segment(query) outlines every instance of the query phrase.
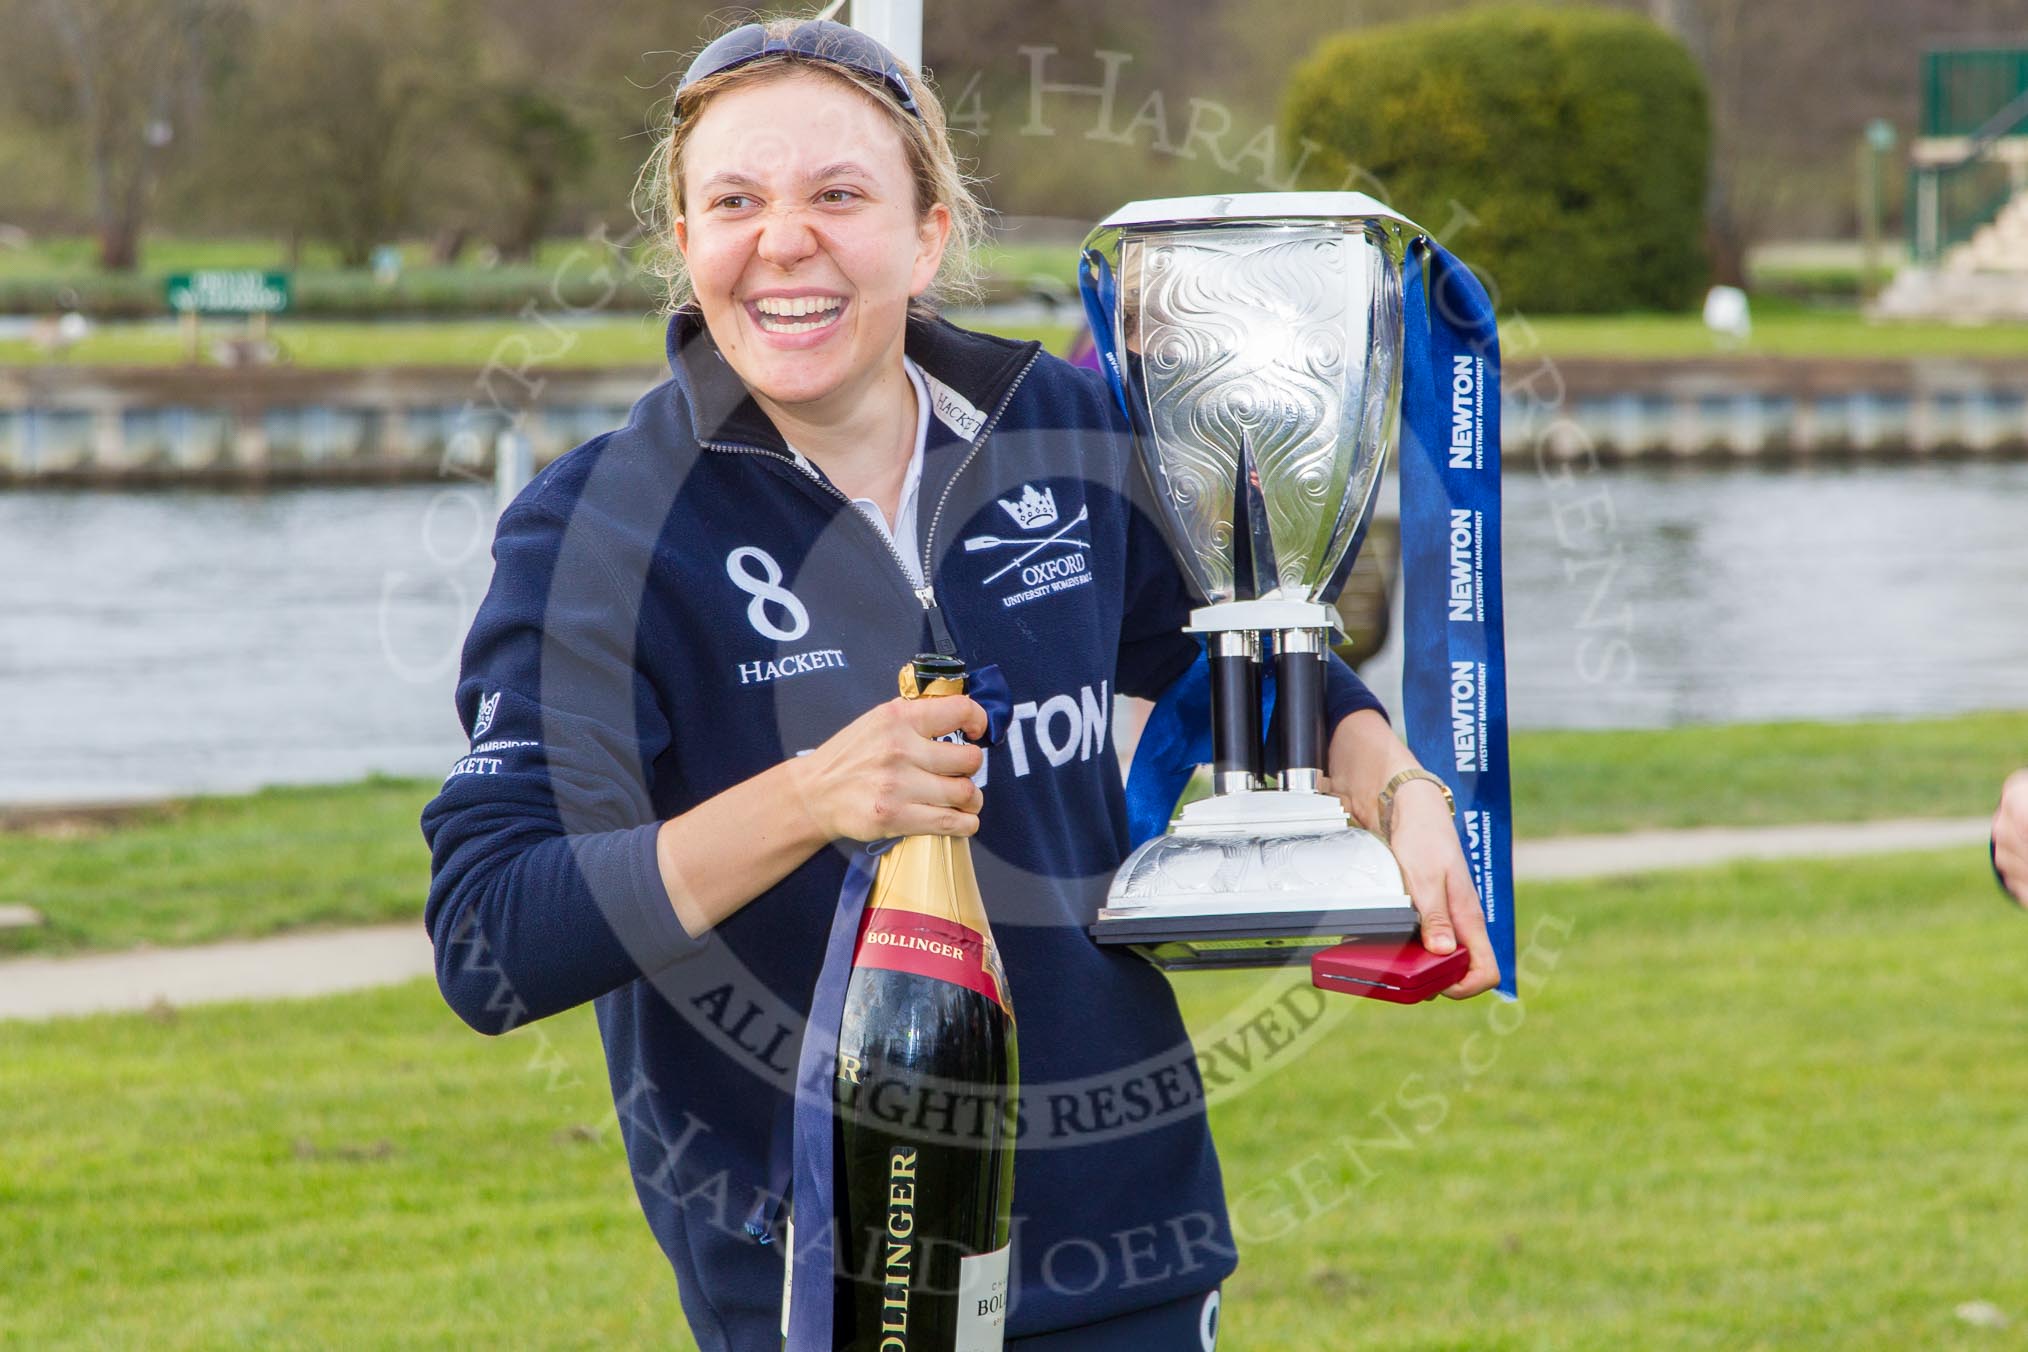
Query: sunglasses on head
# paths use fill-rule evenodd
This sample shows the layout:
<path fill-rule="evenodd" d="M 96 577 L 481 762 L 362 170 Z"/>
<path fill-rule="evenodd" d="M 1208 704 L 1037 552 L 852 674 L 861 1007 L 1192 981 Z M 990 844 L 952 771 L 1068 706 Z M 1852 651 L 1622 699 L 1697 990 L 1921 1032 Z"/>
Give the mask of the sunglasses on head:
<path fill-rule="evenodd" d="M 678 94 L 698 81 L 776 54 L 790 54 L 843 67 L 882 80 L 905 111 L 922 118 L 901 63 L 882 44 L 858 30 L 831 20 L 810 20 L 781 36 L 770 36 L 764 24 L 754 23 L 732 30 L 709 44 L 694 60 L 678 86 Z"/>

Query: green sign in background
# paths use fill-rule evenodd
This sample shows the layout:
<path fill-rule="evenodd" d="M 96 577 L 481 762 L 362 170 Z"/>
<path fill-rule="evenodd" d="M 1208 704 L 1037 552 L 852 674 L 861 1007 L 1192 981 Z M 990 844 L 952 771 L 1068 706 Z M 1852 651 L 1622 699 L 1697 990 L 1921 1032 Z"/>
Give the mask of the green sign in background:
<path fill-rule="evenodd" d="M 290 277 L 285 273 L 267 273 L 250 270 L 215 270 L 173 275 L 166 279 L 166 299 L 169 309 L 179 313 L 218 314 L 273 314 L 287 311 L 291 302 Z"/>

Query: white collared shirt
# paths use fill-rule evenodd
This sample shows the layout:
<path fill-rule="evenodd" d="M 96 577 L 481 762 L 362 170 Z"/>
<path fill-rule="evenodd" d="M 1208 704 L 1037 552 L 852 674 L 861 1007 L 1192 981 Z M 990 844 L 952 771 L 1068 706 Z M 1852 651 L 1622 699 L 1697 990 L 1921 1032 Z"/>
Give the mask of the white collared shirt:
<path fill-rule="evenodd" d="M 931 403 L 923 373 L 913 360 L 904 355 L 903 364 L 915 392 L 917 415 L 913 449 L 905 473 L 892 529 L 874 499 L 866 497 L 853 498 L 852 502 L 890 543 L 904 562 L 912 585 L 918 587 L 924 585 L 918 540 L 918 503 Z M 822 471 L 791 445 L 790 450 L 799 466 L 822 477 Z"/>

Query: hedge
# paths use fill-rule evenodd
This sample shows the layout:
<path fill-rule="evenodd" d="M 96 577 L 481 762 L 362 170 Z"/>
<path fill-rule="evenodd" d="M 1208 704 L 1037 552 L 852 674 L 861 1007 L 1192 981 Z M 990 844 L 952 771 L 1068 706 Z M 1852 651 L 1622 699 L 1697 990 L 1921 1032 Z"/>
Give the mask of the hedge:
<path fill-rule="evenodd" d="M 1698 300 L 1709 277 L 1702 242 L 1709 126 L 1705 83 L 1681 44 L 1643 18 L 1591 8 L 1499 7 L 1363 29 L 1328 40 L 1292 75 L 1282 114 L 1288 145 L 1313 142 L 1300 187 L 1367 191 L 1430 228 L 1487 280 L 1502 311 L 1600 312 L 1683 309 Z"/>

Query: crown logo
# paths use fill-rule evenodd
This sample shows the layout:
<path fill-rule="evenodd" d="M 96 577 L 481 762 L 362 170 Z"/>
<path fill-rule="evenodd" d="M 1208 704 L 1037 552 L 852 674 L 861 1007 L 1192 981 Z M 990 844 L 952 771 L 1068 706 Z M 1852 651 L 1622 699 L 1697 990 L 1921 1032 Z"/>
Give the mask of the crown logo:
<path fill-rule="evenodd" d="M 998 503 L 1021 529 L 1031 530 L 1051 525 L 1057 520 L 1058 514 L 1052 489 L 1037 490 L 1033 484 L 1027 484 L 1018 502 L 999 498 Z"/>

